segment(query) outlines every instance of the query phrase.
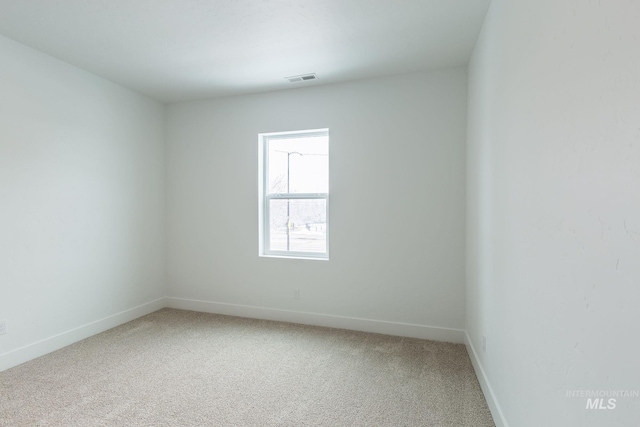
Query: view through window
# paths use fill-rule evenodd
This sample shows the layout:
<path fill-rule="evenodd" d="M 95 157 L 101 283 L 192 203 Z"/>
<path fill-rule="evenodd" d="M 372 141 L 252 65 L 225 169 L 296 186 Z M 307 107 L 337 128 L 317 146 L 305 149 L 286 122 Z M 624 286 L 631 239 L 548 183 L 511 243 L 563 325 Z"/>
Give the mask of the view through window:
<path fill-rule="evenodd" d="M 261 222 L 262 226 L 261 254 L 297 257 L 328 258 L 328 250 L 329 137 L 327 129 L 265 134 L 260 135 L 263 171 L 260 184 L 262 196 Z"/>

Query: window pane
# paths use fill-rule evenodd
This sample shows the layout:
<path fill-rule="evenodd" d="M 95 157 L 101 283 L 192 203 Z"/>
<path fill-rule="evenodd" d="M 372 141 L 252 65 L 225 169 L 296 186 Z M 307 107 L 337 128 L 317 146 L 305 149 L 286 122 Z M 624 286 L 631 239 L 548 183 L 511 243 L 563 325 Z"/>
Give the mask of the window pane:
<path fill-rule="evenodd" d="M 328 193 L 328 136 L 322 136 L 276 139 L 270 139 L 268 143 L 268 194 L 281 193 Z"/>
<path fill-rule="evenodd" d="M 326 199 L 272 199 L 269 204 L 270 216 L 270 250 L 275 251 L 314 252 L 322 253 L 326 252 Z"/>

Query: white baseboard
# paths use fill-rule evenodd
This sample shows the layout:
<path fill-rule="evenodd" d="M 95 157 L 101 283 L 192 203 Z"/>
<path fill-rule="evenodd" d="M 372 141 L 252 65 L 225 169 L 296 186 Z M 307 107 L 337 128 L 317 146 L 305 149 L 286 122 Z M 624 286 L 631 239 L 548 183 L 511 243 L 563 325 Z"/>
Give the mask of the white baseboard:
<path fill-rule="evenodd" d="M 464 330 L 418 325 L 349 317 L 267 308 L 206 301 L 168 297 L 166 307 L 195 311 L 286 322 L 361 331 L 424 339 L 457 343 L 464 343 Z"/>
<path fill-rule="evenodd" d="M 477 353 L 467 332 L 464 333 L 465 339 L 465 344 L 477 377 L 486 399 L 495 423 L 497 427 L 508 427 L 507 423 L 500 406 L 491 386 L 487 376 L 483 368 Z"/>
<path fill-rule="evenodd" d="M 87 324 L 25 346 L 0 355 L 0 372 L 59 349 L 84 339 L 140 317 L 166 307 L 166 298 L 161 298 L 150 302 L 95 321 Z"/>
<path fill-rule="evenodd" d="M 87 338 L 166 307 L 219 314 L 328 327 L 423 339 L 460 343 L 465 343 L 465 331 L 463 330 L 393 322 L 349 317 L 240 305 L 196 300 L 166 297 L 158 299 L 104 318 L 8 352 L 0 354 L 0 372 Z"/>

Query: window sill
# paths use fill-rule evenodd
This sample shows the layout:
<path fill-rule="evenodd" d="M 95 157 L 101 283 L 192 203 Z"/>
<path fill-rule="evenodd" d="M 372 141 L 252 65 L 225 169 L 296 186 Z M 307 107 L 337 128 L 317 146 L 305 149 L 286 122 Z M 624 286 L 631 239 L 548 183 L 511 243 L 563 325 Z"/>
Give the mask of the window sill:
<path fill-rule="evenodd" d="M 329 261 L 328 257 L 309 256 L 293 255 L 270 254 L 259 254 L 259 257 L 264 258 L 274 258 L 289 259 L 304 260 L 325 261 Z"/>

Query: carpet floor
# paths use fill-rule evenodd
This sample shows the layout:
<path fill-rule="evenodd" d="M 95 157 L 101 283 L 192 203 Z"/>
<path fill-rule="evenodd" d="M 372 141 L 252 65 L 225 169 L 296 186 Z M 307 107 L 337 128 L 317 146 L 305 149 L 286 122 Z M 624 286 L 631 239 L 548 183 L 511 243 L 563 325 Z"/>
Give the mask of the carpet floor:
<path fill-rule="evenodd" d="M 461 345 L 359 332 L 226 316 L 163 308 L 156 312 L 0 373 L 0 426 L 83 426 L 172 426 L 380 426 L 486 427 L 494 425 L 465 348 Z"/>

